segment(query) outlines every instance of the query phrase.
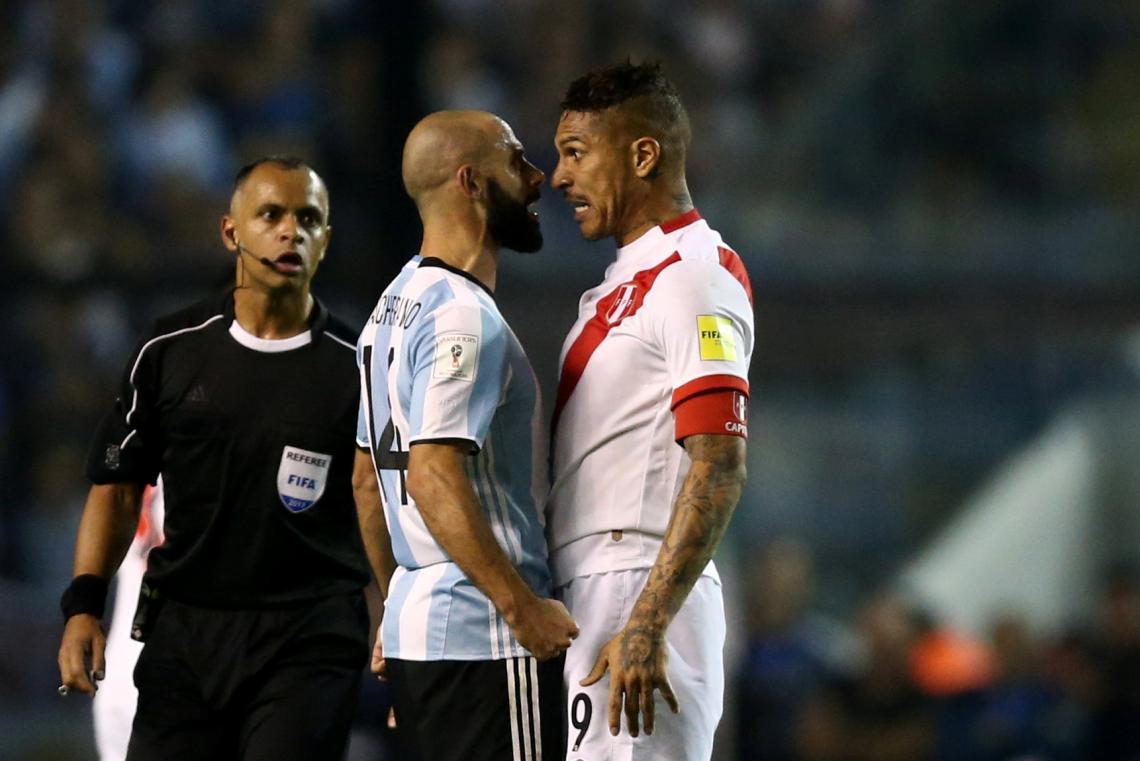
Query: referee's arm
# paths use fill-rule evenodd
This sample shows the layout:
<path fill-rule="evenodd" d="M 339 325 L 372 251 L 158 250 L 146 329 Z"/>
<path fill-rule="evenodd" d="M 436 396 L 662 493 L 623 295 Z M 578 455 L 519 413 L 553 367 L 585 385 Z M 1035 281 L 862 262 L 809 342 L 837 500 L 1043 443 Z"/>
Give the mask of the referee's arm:
<path fill-rule="evenodd" d="M 107 585 L 127 553 L 137 528 L 144 484 L 138 483 L 110 483 L 91 486 L 81 518 L 75 548 L 73 572 L 73 588 L 80 592 L 72 598 L 71 610 L 65 609 L 66 623 L 58 657 L 62 686 L 93 695 L 96 689 L 94 681 L 102 678 L 105 671 L 104 655 L 106 636 L 100 622 L 105 601 Z"/>

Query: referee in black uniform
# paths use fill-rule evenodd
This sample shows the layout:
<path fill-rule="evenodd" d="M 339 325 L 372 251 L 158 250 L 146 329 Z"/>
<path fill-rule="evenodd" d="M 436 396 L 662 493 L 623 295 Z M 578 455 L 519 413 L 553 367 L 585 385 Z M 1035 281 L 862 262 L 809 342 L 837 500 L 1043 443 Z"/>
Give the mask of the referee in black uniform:
<path fill-rule="evenodd" d="M 129 360 L 118 399 L 97 432 L 86 469 L 92 485 L 75 542 L 74 579 L 61 600 L 66 623 L 60 650 L 61 691 L 93 693 L 104 669 L 105 636 L 101 623 L 108 582 L 123 558 L 135 529 L 143 487 L 162 474 L 166 507 L 164 543 L 151 552 L 132 634 L 146 642 L 134 674 L 139 696 L 128 759 L 338 759 L 343 753 L 358 685 L 367 656 L 368 617 L 361 590 L 370 577 L 353 503 L 352 480 L 359 387 L 355 362 L 355 335 L 310 295 L 310 283 L 325 252 L 330 235 L 328 193 L 321 178 L 300 159 L 273 157 L 252 162 L 237 174 L 230 210 L 221 220 L 222 241 L 236 256 L 236 290 L 160 319 Z"/>

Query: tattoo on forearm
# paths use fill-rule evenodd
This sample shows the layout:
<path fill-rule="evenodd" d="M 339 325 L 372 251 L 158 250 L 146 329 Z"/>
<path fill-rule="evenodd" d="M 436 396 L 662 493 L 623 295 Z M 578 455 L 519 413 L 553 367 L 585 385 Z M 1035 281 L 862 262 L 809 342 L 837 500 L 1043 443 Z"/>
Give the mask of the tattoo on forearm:
<path fill-rule="evenodd" d="M 694 436 L 686 440 L 686 447 L 693 459 L 693 464 L 675 504 L 660 553 L 631 615 L 623 655 L 631 664 L 642 650 L 633 644 L 651 633 L 662 634 L 712 557 L 727 526 L 741 493 L 744 479 L 743 443 L 739 438 L 722 436 Z"/>

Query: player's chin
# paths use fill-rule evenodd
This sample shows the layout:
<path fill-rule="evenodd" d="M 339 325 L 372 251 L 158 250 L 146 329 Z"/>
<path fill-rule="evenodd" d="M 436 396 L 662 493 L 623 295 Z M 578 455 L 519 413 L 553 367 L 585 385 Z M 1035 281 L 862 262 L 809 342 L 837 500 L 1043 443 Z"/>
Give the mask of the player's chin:
<path fill-rule="evenodd" d="M 585 220 L 578 224 L 582 238 L 590 242 L 602 240 L 611 236 L 608 232 L 602 225 Z"/>

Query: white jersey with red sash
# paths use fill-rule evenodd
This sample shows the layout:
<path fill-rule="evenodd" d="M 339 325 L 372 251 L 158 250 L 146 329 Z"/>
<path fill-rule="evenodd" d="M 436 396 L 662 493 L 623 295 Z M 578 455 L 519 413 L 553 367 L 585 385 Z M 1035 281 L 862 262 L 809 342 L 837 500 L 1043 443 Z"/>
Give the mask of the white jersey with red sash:
<path fill-rule="evenodd" d="M 649 567 L 654 564 L 676 496 L 691 464 L 680 442 L 692 433 L 747 436 L 748 368 L 754 341 L 750 283 L 740 259 L 694 210 L 652 229 L 620 250 L 600 285 L 583 294 L 577 320 L 566 339 L 562 354 L 553 443 L 553 484 L 547 510 L 549 544 L 556 587 L 574 577 L 598 572 Z M 615 543 L 607 540 L 614 530 L 629 534 L 634 541 Z"/>

